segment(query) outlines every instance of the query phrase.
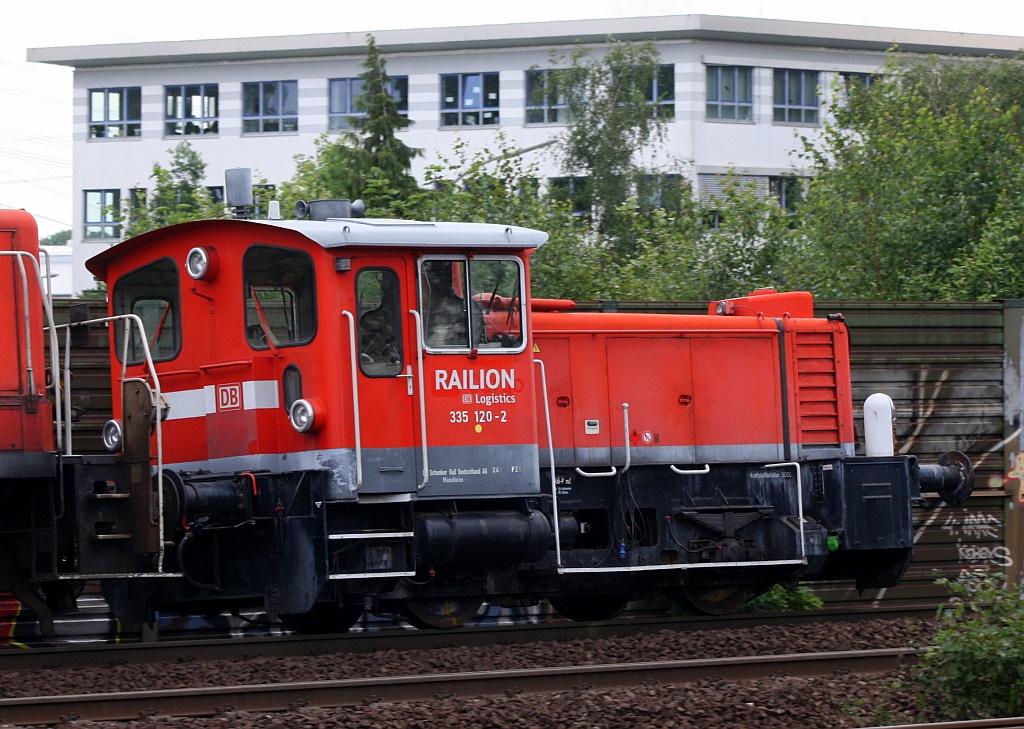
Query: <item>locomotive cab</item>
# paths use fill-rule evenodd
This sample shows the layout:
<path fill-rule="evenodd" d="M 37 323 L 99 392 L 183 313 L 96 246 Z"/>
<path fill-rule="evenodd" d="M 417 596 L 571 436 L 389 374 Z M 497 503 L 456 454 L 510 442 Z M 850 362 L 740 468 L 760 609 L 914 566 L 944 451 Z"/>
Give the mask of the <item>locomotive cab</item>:
<path fill-rule="evenodd" d="M 536 231 L 494 225 L 408 222 L 349 218 L 305 221 L 217 220 L 180 224 L 131 239 L 89 261 L 90 269 L 109 283 L 111 315 L 136 314 L 146 333 L 113 331 L 112 356 L 127 362 L 128 376 L 148 377 L 143 350 L 149 347 L 165 400 L 162 449 L 164 530 L 174 543 L 168 568 L 180 570 L 186 580 L 154 582 L 152 605 L 183 605 L 209 599 L 213 593 L 262 602 L 271 615 L 308 615 L 316 602 L 347 606 L 339 620 L 360 612 L 364 595 L 374 594 L 422 624 L 449 623 L 454 600 L 460 612 L 472 614 L 482 601 L 484 573 L 454 576 L 452 565 L 488 564 L 512 573 L 515 562 L 536 559 L 548 550 L 550 522 L 536 510 L 540 486 L 528 312 L 528 254 L 547 238 Z M 446 583 L 443 600 L 423 598 L 413 584 L 426 578 Z M 111 589 L 114 605 L 130 602 Z"/>

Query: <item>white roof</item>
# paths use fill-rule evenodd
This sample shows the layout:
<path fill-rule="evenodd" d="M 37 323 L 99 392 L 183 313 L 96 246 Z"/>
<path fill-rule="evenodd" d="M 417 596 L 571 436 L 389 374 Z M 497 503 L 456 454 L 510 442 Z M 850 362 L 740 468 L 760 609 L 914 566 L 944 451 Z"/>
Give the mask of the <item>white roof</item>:
<path fill-rule="evenodd" d="M 540 231 L 517 226 L 480 223 L 432 222 L 363 218 L 342 218 L 323 221 L 289 220 L 253 220 L 252 222 L 293 230 L 299 233 L 327 249 L 350 246 L 363 246 L 442 248 L 454 247 L 477 248 L 514 248 L 519 249 L 538 248 L 546 242 L 548 234 Z"/>

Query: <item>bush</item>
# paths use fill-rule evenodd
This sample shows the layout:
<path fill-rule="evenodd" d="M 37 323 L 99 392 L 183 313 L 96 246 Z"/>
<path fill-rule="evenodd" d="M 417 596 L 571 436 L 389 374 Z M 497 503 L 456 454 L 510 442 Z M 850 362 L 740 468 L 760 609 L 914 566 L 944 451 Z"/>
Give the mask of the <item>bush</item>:
<path fill-rule="evenodd" d="M 919 683 L 918 691 L 920 707 L 940 720 L 971 720 L 1024 715 L 1024 592 L 1020 586 L 1007 587 L 1001 577 L 979 572 L 957 582 L 941 580 L 954 596 L 948 605 L 940 607 L 938 617 L 940 626 L 912 673 Z"/>
<path fill-rule="evenodd" d="M 780 584 L 776 584 L 768 591 L 748 602 L 739 612 L 743 613 L 758 612 L 793 612 L 820 609 L 824 604 L 822 600 L 809 589 L 801 584 L 794 589 L 787 588 Z"/>

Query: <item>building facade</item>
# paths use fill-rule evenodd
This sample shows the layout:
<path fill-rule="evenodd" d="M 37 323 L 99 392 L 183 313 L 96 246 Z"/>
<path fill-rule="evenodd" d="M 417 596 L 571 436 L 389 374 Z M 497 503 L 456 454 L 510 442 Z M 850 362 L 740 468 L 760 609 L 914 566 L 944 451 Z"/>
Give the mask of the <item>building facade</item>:
<path fill-rule="evenodd" d="M 813 137 L 848 78 L 870 79 L 893 47 L 913 53 L 967 56 L 1012 56 L 1024 46 L 1023 38 L 715 16 L 672 16 L 373 32 L 394 83 L 395 99 L 414 124 L 399 134 L 408 145 L 425 151 L 412 171 L 422 179 L 425 166 L 449 154 L 458 140 L 472 150 L 492 147 L 499 129 L 514 145 L 539 148 L 530 154 L 541 175 L 555 179 L 565 174 L 542 144 L 565 127 L 557 94 L 543 94 L 547 72 L 582 44 L 598 55 L 614 40 L 655 43 L 662 65 L 649 94 L 668 120 L 666 140 L 653 162 L 681 165 L 701 195 L 712 195 L 727 170 L 748 176 L 762 189 L 786 196 L 786 180 L 804 173 L 797 155 L 801 136 Z M 155 162 L 167 167 L 170 150 L 187 139 L 207 163 L 209 187 L 222 190 L 224 169 L 247 166 L 273 186 L 293 177 L 295 154 L 312 154 L 317 137 L 346 129 L 354 109 L 367 33 L 351 33 L 30 49 L 27 60 L 74 67 L 73 213 L 74 291 L 95 285 L 83 262 L 120 239 L 120 227 L 108 211 L 146 189 Z"/>

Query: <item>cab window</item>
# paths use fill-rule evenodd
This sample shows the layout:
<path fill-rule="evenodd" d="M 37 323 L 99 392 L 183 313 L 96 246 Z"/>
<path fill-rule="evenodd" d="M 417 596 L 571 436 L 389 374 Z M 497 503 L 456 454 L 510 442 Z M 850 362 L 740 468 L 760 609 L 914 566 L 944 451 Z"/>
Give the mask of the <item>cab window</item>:
<path fill-rule="evenodd" d="M 246 252 L 243 262 L 246 337 L 250 345 L 256 349 L 304 344 L 312 340 L 316 332 L 315 282 L 313 260 L 303 251 L 269 246 L 253 246 Z"/>
<path fill-rule="evenodd" d="M 520 261 L 512 257 L 478 256 L 471 259 L 459 257 L 428 257 L 420 261 L 420 302 L 426 346 L 429 350 L 478 350 L 485 352 L 521 351 L 524 345 L 521 315 L 522 305 L 522 273 Z"/>
<path fill-rule="evenodd" d="M 179 283 L 177 267 L 171 259 L 162 259 L 124 276 L 115 283 L 113 293 L 113 310 L 116 315 L 135 314 L 141 319 L 144 329 L 144 336 L 135 325 L 130 326 L 126 351 L 124 322 L 113 322 L 117 358 L 120 362 L 126 355 L 128 364 L 135 365 L 145 361 L 144 337 L 149 346 L 153 362 L 172 360 L 181 350 Z"/>
<path fill-rule="evenodd" d="M 401 372 L 403 363 L 402 336 L 402 314 L 398 278 L 394 270 L 381 268 L 367 268 L 359 272 L 356 283 L 359 318 L 359 356 L 361 370 L 368 376 L 395 376 Z"/>

